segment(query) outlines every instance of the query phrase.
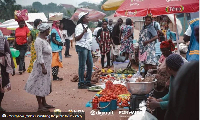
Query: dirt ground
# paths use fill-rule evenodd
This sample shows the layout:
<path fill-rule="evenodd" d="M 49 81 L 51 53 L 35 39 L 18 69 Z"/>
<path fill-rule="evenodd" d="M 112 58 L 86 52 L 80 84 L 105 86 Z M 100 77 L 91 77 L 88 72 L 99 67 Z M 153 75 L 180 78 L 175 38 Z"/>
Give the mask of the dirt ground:
<path fill-rule="evenodd" d="M 97 93 L 95 92 L 90 92 L 85 89 L 78 89 L 78 84 L 77 82 L 73 82 L 69 81 L 73 78 L 74 75 L 78 73 L 78 56 L 76 52 L 75 51 L 75 47 L 71 48 L 70 49 L 70 54 L 73 56 L 70 58 L 63 58 L 63 65 L 64 67 L 60 69 L 59 73 L 59 77 L 63 77 L 65 79 L 62 81 L 52 81 L 52 93 L 48 96 L 46 97 L 47 103 L 55 106 L 56 108 L 55 109 L 59 109 L 64 112 L 68 112 L 68 110 L 81 110 L 85 111 L 86 120 L 109 120 L 113 119 L 120 120 L 127 120 L 130 115 L 123 115 L 119 114 L 119 110 L 114 111 L 113 115 L 106 115 L 102 116 L 98 115 L 91 115 L 92 108 L 88 107 L 85 107 L 86 103 Z M 2 102 L 2 107 L 8 111 L 6 112 L 36 112 L 38 108 L 37 102 L 35 96 L 27 93 L 24 89 L 24 87 L 29 76 L 29 73 L 26 72 L 21 75 L 19 75 L 17 70 L 16 69 L 16 74 L 15 76 L 11 76 L 10 80 L 11 82 L 12 90 L 8 92 L 6 92 L 4 98 Z M 30 57 L 26 57 L 25 62 L 26 60 L 26 69 L 28 66 L 30 61 Z M 135 39 L 138 39 L 139 31 L 136 30 L 135 33 Z M 100 63 L 97 61 L 96 65 L 100 68 Z M 54 109 L 50 109 L 52 113 Z"/>
<path fill-rule="evenodd" d="M 119 115 L 119 111 L 114 111 L 113 115 L 103 115 L 105 116 L 96 115 L 92 116 L 90 113 L 93 109 L 89 107 L 85 107 L 86 103 L 93 98 L 93 96 L 97 93 L 95 92 L 90 92 L 85 89 L 78 89 L 78 84 L 77 82 L 73 82 L 69 81 L 73 78 L 74 75 L 78 73 L 78 56 L 76 52 L 75 53 L 75 48 L 70 48 L 70 54 L 73 56 L 70 58 L 63 58 L 63 65 L 64 67 L 60 69 L 59 76 L 59 77 L 63 77 L 65 79 L 62 81 L 52 81 L 52 93 L 46 97 L 47 103 L 55 106 L 56 108 L 55 109 L 59 109 L 64 112 L 68 112 L 68 110 L 81 110 L 85 111 L 86 119 L 87 120 L 108 120 L 112 119 L 121 120 L 127 120 L 129 115 L 123 116 L 125 117 L 119 117 L 122 115 Z M 29 73 L 26 72 L 21 75 L 20 76 L 17 70 L 16 71 L 16 75 L 10 77 L 11 84 L 12 88 L 12 90 L 8 92 L 6 92 L 4 98 L 2 102 L 2 107 L 9 112 L 36 112 L 38 108 L 38 107 L 35 95 L 29 94 L 24 90 L 24 87 L 29 76 Z M 26 69 L 28 66 L 30 61 L 30 57 L 26 57 L 25 59 L 26 65 Z M 54 109 L 50 109 L 52 113 Z M 99 67 L 101 66 L 96 65 Z"/>

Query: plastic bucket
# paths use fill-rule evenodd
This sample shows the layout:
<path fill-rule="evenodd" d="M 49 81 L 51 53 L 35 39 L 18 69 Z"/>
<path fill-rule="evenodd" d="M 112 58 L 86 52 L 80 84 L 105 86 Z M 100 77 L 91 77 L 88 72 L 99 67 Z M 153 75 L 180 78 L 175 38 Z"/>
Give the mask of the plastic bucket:
<path fill-rule="evenodd" d="M 99 105 L 100 112 L 110 112 L 111 110 L 111 102 L 100 102 Z"/>
<path fill-rule="evenodd" d="M 112 100 L 111 103 L 111 110 L 117 110 L 117 100 Z"/>
<path fill-rule="evenodd" d="M 19 56 L 20 54 L 19 50 L 13 49 L 15 48 L 10 48 L 11 53 L 12 57 L 16 57 L 15 58 Z"/>
<path fill-rule="evenodd" d="M 92 109 L 98 109 L 98 103 L 92 103 Z"/>

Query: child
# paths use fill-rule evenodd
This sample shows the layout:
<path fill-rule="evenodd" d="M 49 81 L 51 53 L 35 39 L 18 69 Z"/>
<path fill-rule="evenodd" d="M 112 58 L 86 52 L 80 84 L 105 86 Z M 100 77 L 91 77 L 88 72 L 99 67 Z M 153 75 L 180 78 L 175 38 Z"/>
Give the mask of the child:
<path fill-rule="evenodd" d="M 107 64 L 108 68 L 107 73 L 111 73 L 113 72 L 110 68 L 110 56 L 111 46 L 109 45 L 113 44 L 112 40 L 110 39 L 112 38 L 111 35 L 111 31 L 108 30 L 107 26 L 108 22 L 105 20 L 103 20 L 102 24 L 102 28 L 98 30 L 96 38 L 98 44 L 99 44 L 101 55 L 101 56 L 102 72 L 104 73 L 105 72 L 104 67 L 104 59 L 106 54 L 107 58 Z M 99 38 L 100 36 L 100 40 Z"/>

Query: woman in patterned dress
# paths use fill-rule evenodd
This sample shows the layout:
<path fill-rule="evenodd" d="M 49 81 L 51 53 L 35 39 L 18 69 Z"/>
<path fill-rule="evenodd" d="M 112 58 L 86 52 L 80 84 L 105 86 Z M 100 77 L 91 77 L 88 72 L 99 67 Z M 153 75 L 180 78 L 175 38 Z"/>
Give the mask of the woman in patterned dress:
<path fill-rule="evenodd" d="M 139 60 L 145 64 L 144 70 L 145 68 L 145 74 L 146 74 L 148 70 L 153 68 L 155 67 L 157 63 L 157 59 L 155 55 L 155 42 L 157 38 L 158 38 L 157 33 L 154 27 L 151 25 L 152 21 L 152 17 L 149 15 L 148 14 L 145 18 L 145 27 L 144 25 L 141 31 L 140 30 L 139 38 L 139 42 L 138 40 L 139 46 Z"/>
<path fill-rule="evenodd" d="M 129 53 L 132 53 L 134 49 L 133 44 L 133 31 L 132 20 L 129 18 L 127 18 L 126 21 L 126 25 L 121 28 L 121 46 L 120 50 L 126 58 L 126 61 L 129 57 Z"/>
<path fill-rule="evenodd" d="M 114 45 L 111 38 L 112 38 L 111 35 L 111 31 L 108 30 L 107 26 L 108 22 L 105 20 L 103 20 L 102 24 L 102 28 L 98 30 L 97 34 L 96 39 L 99 45 L 101 54 L 101 60 L 102 68 L 102 72 L 105 72 L 104 67 L 104 59 L 106 54 L 107 58 L 107 64 L 108 68 L 107 72 L 110 73 L 114 72 L 110 69 L 110 58 L 111 44 L 113 44 Z M 99 39 L 100 36 L 100 41 Z"/>
<path fill-rule="evenodd" d="M 34 44 L 35 40 L 39 33 L 39 30 L 37 28 L 38 25 L 42 23 L 42 20 L 40 19 L 36 19 L 34 22 L 34 28 L 31 32 L 29 38 L 29 42 L 31 42 L 31 58 L 29 66 L 27 72 L 30 73 L 31 73 L 31 72 L 33 68 L 33 64 L 36 59 L 36 52 L 34 46 Z"/>
<path fill-rule="evenodd" d="M 43 23 L 38 26 L 38 31 L 39 29 L 40 33 L 36 39 L 34 45 L 35 43 L 36 59 L 34 63 L 33 68 L 33 69 L 29 77 L 25 86 L 25 91 L 36 96 L 38 103 L 39 109 L 38 107 L 38 112 L 49 112 L 48 108 L 55 108 L 52 106 L 47 104 L 45 98 L 45 96 L 49 95 L 51 92 L 52 91 L 51 86 L 51 71 L 52 55 L 52 51 L 51 47 L 47 41 L 45 37 L 49 35 L 50 27 L 47 23 Z"/>

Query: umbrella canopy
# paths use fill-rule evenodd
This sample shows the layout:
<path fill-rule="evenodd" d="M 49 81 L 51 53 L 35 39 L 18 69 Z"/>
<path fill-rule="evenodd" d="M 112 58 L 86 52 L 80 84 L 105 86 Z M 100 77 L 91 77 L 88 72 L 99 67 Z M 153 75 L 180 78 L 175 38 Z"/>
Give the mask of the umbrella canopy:
<path fill-rule="evenodd" d="M 179 13 L 186 13 L 195 12 L 199 11 L 199 0 L 125 0 L 125 2 L 120 6 L 116 12 L 115 16 L 126 16 L 130 17 L 141 16 L 145 16 L 149 13 L 151 13 L 154 15 L 161 15 Z"/>
<path fill-rule="evenodd" d="M 78 17 L 79 13 L 84 12 L 89 12 L 89 21 L 96 22 L 99 20 L 103 19 L 106 15 L 105 13 L 91 9 L 85 8 L 80 8 L 76 10 L 76 11 L 71 18 L 71 20 L 78 21 Z"/>
<path fill-rule="evenodd" d="M 105 2 L 101 7 L 101 9 L 102 9 L 106 11 L 117 10 L 120 6 L 125 0 L 109 0 Z"/>
<path fill-rule="evenodd" d="M 9 19 L 11 20 L 8 20 L 4 22 L 1 24 L 0 23 L 0 28 L 6 28 L 10 30 L 14 30 L 19 27 L 18 22 L 13 19 Z M 28 23 L 25 21 L 27 26 L 28 26 L 29 29 L 33 29 L 33 26 Z"/>
<path fill-rule="evenodd" d="M 72 20 L 67 19 L 63 18 L 62 21 L 64 25 L 64 28 L 62 29 L 67 30 L 68 36 L 70 36 L 75 32 L 75 28 L 76 26 Z"/>

